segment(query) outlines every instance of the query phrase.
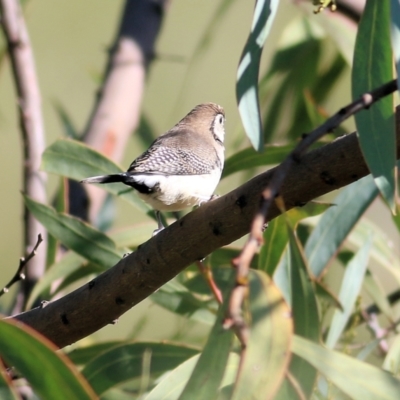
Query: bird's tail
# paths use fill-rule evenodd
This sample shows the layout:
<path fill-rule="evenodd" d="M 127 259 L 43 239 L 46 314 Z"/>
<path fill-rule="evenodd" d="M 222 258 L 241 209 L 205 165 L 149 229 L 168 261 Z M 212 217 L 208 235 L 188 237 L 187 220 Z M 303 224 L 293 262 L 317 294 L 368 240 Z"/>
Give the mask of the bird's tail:
<path fill-rule="evenodd" d="M 112 183 L 120 182 L 124 183 L 127 181 L 127 177 L 126 173 L 119 173 L 121 174 L 117 174 L 98 176 L 90 177 L 85 179 L 80 182 L 83 183 L 97 183 L 101 184 Z"/>

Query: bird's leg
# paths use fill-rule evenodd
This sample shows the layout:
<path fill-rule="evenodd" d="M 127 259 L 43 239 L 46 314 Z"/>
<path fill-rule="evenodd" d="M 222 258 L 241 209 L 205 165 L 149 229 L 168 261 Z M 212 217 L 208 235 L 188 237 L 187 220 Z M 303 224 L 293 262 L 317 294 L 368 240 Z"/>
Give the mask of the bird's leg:
<path fill-rule="evenodd" d="M 155 211 L 155 215 L 157 220 L 158 226 L 158 228 L 153 232 L 152 237 L 153 237 L 165 228 L 163 224 L 160 211 L 156 210 Z"/>

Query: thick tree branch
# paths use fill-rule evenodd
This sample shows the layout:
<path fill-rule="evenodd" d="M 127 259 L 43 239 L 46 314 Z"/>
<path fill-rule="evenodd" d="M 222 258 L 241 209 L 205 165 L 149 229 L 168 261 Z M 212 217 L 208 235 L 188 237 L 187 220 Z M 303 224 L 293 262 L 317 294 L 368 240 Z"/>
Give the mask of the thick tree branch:
<path fill-rule="evenodd" d="M 60 347 L 70 344 L 94 332 L 108 324 L 147 297 L 189 265 L 217 249 L 232 242 L 249 232 L 253 218 L 259 207 L 261 194 L 276 172 L 277 167 L 258 176 L 226 195 L 202 206 L 184 217 L 142 245 L 139 249 L 87 284 L 58 300 L 48 303 L 46 307 L 39 308 L 11 317 L 29 325 L 47 337 Z M 351 134 L 304 155 L 299 162 L 291 166 L 284 184 L 280 191 L 287 210 L 334 190 L 349 184 L 369 173 L 358 145 L 356 134 Z M 266 219 L 270 220 L 279 215 L 278 209 L 273 205 L 268 211 Z M 400 158 L 400 135 L 398 131 L 397 140 L 397 154 Z"/>
<path fill-rule="evenodd" d="M 18 99 L 20 124 L 22 135 L 24 156 L 23 161 L 23 191 L 29 196 L 42 203 L 46 203 L 46 195 L 45 186 L 46 176 L 44 172 L 39 171 L 41 156 L 45 148 L 44 126 L 42 116 L 40 91 L 37 79 L 33 54 L 27 30 L 20 5 L 17 0 L 0 0 L 0 9 L 2 17 L 2 25 L 7 43 L 9 56 L 11 61 Z M 24 282 L 25 288 L 19 299 L 17 308 L 21 309 L 25 300 L 21 297 L 26 297 L 30 292 L 32 286 L 43 273 L 45 269 L 46 251 L 46 239 L 37 255 L 32 261 Z M 39 234 L 44 233 L 45 229 L 28 211 L 25 206 L 24 214 L 25 254 L 30 253 L 35 245 Z"/>

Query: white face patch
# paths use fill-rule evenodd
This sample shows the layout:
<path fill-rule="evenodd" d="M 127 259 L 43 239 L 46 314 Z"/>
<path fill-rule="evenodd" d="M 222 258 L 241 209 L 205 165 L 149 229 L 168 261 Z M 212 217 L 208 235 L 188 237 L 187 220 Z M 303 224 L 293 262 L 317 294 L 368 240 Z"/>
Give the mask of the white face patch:
<path fill-rule="evenodd" d="M 213 132 L 222 143 L 224 142 L 225 130 L 224 123 L 225 125 L 225 118 L 223 114 L 217 114 L 213 122 Z"/>

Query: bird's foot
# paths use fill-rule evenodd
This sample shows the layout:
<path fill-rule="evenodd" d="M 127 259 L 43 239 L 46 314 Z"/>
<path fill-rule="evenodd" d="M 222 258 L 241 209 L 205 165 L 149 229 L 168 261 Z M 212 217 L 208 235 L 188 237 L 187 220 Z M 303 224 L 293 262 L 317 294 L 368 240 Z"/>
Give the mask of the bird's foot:
<path fill-rule="evenodd" d="M 213 194 L 213 196 L 212 194 L 209 200 L 210 201 L 212 201 L 220 197 L 221 196 L 217 194 Z"/>
<path fill-rule="evenodd" d="M 215 194 L 214 194 L 210 196 L 210 198 L 202 200 L 198 203 L 199 208 L 202 204 L 207 203 L 216 199 L 220 197 L 219 195 Z"/>
<path fill-rule="evenodd" d="M 159 228 L 153 231 L 152 236 L 153 237 L 155 236 L 164 229 L 166 228 L 164 227 L 159 227 Z"/>

